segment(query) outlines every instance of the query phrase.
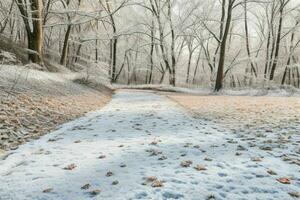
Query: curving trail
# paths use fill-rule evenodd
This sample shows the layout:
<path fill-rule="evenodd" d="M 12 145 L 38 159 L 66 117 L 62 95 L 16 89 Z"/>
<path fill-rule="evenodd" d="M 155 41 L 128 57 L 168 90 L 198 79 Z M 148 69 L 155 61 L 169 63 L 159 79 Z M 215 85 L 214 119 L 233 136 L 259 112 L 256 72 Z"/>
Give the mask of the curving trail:
<path fill-rule="evenodd" d="M 56 131 L 35 141 L 23 145 L 17 150 L 8 152 L 8 156 L 0 160 L 0 200 L 44 200 L 48 199 L 61 200 L 104 199 L 113 200 L 140 199 L 192 199 L 196 200 L 209 199 L 294 199 L 290 196 L 300 190 L 300 177 L 299 166 L 288 164 L 275 155 L 268 151 L 260 151 L 254 147 L 246 148 L 246 142 L 220 127 L 210 122 L 193 119 L 179 106 L 165 97 L 148 92 L 134 91 L 119 91 L 105 108 L 62 126 Z M 283 184 L 276 180 L 282 177 L 289 177 L 290 184 Z"/>

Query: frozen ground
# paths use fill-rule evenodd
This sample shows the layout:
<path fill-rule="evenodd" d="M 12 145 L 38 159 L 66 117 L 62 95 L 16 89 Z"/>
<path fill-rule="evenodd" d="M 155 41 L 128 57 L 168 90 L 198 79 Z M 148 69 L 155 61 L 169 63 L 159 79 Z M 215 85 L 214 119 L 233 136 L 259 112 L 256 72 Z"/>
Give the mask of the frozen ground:
<path fill-rule="evenodd" d="M 193 199 L 197 200 L 208 199 L 277 199 L 281 200 L 298 198 L 300 187 L 300 172 L 299 165 L 282 159 L 283 154 L 297 159 L 300 153 L 299 146 L 299 132 L 291 136 L 283 134 L 281 140 L 283 146 L 272 146 L 274 143 L 260 143 L 255 146 L 256 136 L 245 137 L 246 132 L 235 133 L 208 120 L 191 118 L 181 107 L 167 98 L 149 92 L 133 91 L 118 91 L 111 102 L 102 110 L 89 114 L 85 117 L 64 125 L 58 130 L 38 140 L 25 144 L 15 151 L 11 151 L 0 160 L 0 199 L 10 200 L 53 199 L 57 200 L 108 199 L 120 200 L 127 199 Z"/>
<path fill-rule="evenodd" d="M 112 93 L 110 89 L 103 86 L 104 82 L 101 86 L 91 85 L 78 84 L 73 81 L 82 78 L 82 75 L 68 72 L 62 73 L 54 73 L 30 69 L 26 66 L 0 65 L 0 150 L 16 149 L 21 144 L 45 134 L 53 130 L 59 125 L 83 115 L 87 112 L 100 108 L 109 101 Z"/>

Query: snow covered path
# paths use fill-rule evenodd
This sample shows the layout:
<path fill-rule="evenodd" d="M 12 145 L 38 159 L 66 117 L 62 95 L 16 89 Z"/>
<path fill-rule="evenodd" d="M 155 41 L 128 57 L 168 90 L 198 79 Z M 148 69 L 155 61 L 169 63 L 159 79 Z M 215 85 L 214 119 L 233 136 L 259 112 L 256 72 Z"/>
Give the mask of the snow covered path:
<path fill-rule="evenodd" d="M 267 150 L 261 150 L 257 147 L 245 148 L 247 143 L 234 135 L 210 122 L 193 119 L 181 108 L 165 97 L 148 92 L 134 91 L 118 91 L 111 103 L 101 110 L 64 125 L 58 130 L 39 139 L 26 144 L 14 151 L 9 152 L 9 156 L 0 160 L 0 200 L 43 200 L 47 199 L 60 200 L 102 199 L 117 200 L 138 199 L 193 199 L 197 200 L 208 199 L 293 199 L 300 190 L 300 169 L 298 165 L 292 165 L 283 161 L 274 153 Z"/>

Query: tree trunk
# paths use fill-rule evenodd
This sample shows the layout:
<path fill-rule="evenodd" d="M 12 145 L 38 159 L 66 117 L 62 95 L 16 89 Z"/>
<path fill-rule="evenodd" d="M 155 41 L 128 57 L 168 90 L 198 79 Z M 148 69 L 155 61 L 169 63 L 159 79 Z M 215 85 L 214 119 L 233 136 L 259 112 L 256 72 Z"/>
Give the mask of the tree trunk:
<path fill-rule="evenodd" d="M 189 82 L 190 76 L 190 70 L 191 64 L 192 54 L 193 54 L 190 50 L 189 55 L 188 62 L 187 71 L 186 84 L 190 83 Z"/>
<path fill-rule="evenodd" d="M 26 5 L 24 5 L 22 0 L 15 0 L 17 1 L 17 5 L 22 16 L 26 31 L 27 34 L 28 48 L 30 51 L 28 54 L 29 61 L 39 64 L 43 65 L 43 51 L 42 53 L 43 47 L 43 1 L 41 0 L 30 0 L 30 8 Z M 32 18 L 32 22 L 29 22 L 30 18 L 29 17 L 29 12 L 31 12 Z"/>
<path fill-rule="evenodd" d="M 278 29 L 276 43 L 276 47 L 275 51 L 274 60 L 271 68 L 270 77 L 271 82 L 274 78 L 275 69 L 276 69 L 278 61 L 280 47 L 281 37 L 282 25 L 283 17 L 283 13 L 284 5 L 281 5 L 280 12 L 279 26 Z"/>
<path fill-rule="evenodd" d="M 151 40 L 150 55 L 150 73 L 148 81 L 148 84 L 151 84 L 152 82 L 153 76 L 154 60 L 153 62 L 154 46 L 154 40 L 155 34 L 154 36 L 155 32 L 154 28 L 154 22 L 152 18 L 151 34 Z"/>
<path fill-rule="evenodd" d="M 250 61 L 251 69 L 251 74 L 252 76 L 252 72 L 257 78 L 257 73 L 254 65 L 251 58 L 250 48 L 249 39 L 248 22 L 247 11 L 248 13 L 247 8 L 247 0 L 244 0 L 244 24 L 245 26 L 246 46 L 248 57 Z"/>
<path fill-rule="evenodd" d="M 168 0 L 168 14 L 170 26 L 171 32 L 171 62 L 170 77 L 170 85 L 175 86 L 176 86 L 176 65 L 175 48 L 175 33 L 172 20 L 171 0 Z"/>
<path fill-rule="evenodd" d="M 63 47 L 61 55 L 60 64 L 64 66 L 66 65 L 68 54 L 69 39 L 72 27 L 72 25 L 68 25 L 66 33 L 64 39 Z"/>
<path fill-rule="evenodd" d="M 231 22 L 232 14 L 233 4 L 232 0 L 229 0 L 228 4 L 227 15 L 226 23 L 225 28 L 224 34 L 222 38 L 221 45 L 219 62 L 218 67 L 216 82 L 215 87 L 215 91 L 218 91 L 222 89 L 223 87 L 224 69 L 225 60 L 226 52 L 226 48 L 227 38 L 229 33 Z M 226 0 L 222 0 L 224 1 Z"/>

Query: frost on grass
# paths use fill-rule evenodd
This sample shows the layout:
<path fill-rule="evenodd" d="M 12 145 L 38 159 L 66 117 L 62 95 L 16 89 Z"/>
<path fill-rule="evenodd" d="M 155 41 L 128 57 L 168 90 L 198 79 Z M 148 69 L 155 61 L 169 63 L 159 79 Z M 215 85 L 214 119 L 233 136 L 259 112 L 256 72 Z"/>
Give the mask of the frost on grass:
<path fill-rule="evenodd" d="M 54 199 L 70 199 L 74 200 L 91 199 L 112 199 L 116 200 L 131 199 L 290 199 L 299 197 L 300 181 L 299 165 L 296 163 L 300 153 L 299 146 L 299 138 L 297 126 L 279 132 L 280 129 L 255 129 L 255 134 L 248 129 L 239 129 L 202 118 L 198 119 L 191 118 L 186 112 L 175 103 L 162 96 L 146 92 L 132 92 L 120 91 L 114 97 L 111 103 L 103 109 L 64 125 L 58 130 L 38 140 L 30 142 L 11 152 L 5 159 L 0 161 L 0 197 L 9 200 Z M 244 125 L 242 117 L 239 124 Z"/>

